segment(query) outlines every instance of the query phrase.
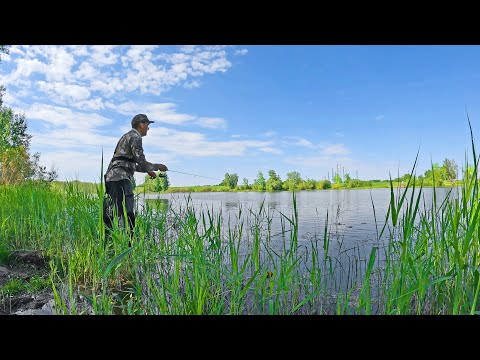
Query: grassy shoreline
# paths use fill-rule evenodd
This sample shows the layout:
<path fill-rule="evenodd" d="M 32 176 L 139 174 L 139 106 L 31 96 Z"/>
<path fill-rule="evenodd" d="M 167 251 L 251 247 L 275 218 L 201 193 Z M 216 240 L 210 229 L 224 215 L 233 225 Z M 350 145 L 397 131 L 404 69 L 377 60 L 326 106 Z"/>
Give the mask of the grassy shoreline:
<path fill-rule="evenodd" d="M 216 186 L 210 185 L 202 186 L 169 187 L 166 191 L 160 193 L 175 193 L 179 192 L 183 193 L 198 192 L 260 192 L 265 193 L 270 191 L 264 191 L 252 189 L 238 189 L 240 188 L 231 189 L 226 186 Z M 383 188 L 389 189 L 391 184 L 387 181 L 370 186 L 354 187 L 343 187 L 323 189 L 314 189 L 296 190 L 299 191 L 320 191 L 325 190 L 329 191 L 340 190 L 359 190 Z M 455 182 L 447 182 L 442 186 L 435 186 L 437 188 L 449 188 L 463 185 L 463 181 L 459 181 Z M 392 183 L 394 188 L 405 187 L 405 183 L 393 182 Z M 144 188 L 140 185 L 135 190 L 136 193 L 142 193 Z M 282 191 L 293 192 L 290 190 L 279 190 L 274 192 L 278 192 Z M 434 186 L 422 186 L 425 188 L 433 188 Z"/>
<path fill-rule="evenodd" d="M 362 255 L 360 251 L 342 268 L 339 259 L 329 253 L 328 223 L 325 232 L 307 246 L 299 246 L 297 235 L 299 222 L 294 192 L 292 198 L 293 214 L 277 214 L 264 207 L 255 213 L 239 209 L 240 222 L 234 226 L 228 225 L 222 217 L 207 210 L 198 212 L 190 203 L 176 212 L 151 201 L 140 211 L 132 248 L 128 247 L 129 236 L 118 223 L 110 240 L 106 239 L 101 218 L 101 201 L 70 182 L 62 191 L 32 184 L 13 187 L 0 187 L 0 236 L 3 254 L 18 249 L 42 250 L 50 260 L 49 280 L 55 299 L 55 307 L 60 314 L 365 314 L 462 314 L 478 312 L 479 275 L 478 270 L 480 255 L 478 236 L 478 183 L 472 180 L 462 188 L 462 200 L 450 198 L 440 204 L 434 202 L 431 207 L 422 209 L 422 188 L 405 187 L 413 192 L 406 198 L 402 190 L 397 197 L 391 182 L 390 209 L 386 219 L 378 219 L 379 227 L 388 233 L 388 242 L 376 245 L 369 254 Z M 269 228 L 272 216 L 282 216 L 286 224 L 280 245 L 274 246 Z"/>
<path fill-rule="evenodd" d="M 158 192 L 159 193 L 183 193 L 206 192 L 258 192 L 265 193 L 270 192 L 265 190 L 245 189 L 239 187 L 232 189 L 227 186 L 211 185 L 194 185 L 192 186 L 181 186 L 177 187 L 173 186 L 169 187 L 166 191 Z M 92 194 L 96 194 L 101 184 L 97 183 L 82 182 L 74 180 L 75 181 L 54 181 L 51 183 L 51 187 L 57 190 L 61 190 L 68 186 L 74 185 L 77 188 Z M 337 190 L 359 190 L 383 188 L 389 189 L 391 185 L 389 181 L 374 182 L 372 186 L 353 187 L 343 186 L 331 188 L 323 189 L 322 190 L 332 191 Z M 458 181 L 454 182 L 445 181 L 442 186 L 435 186 L 437 188 L 444 187 L 442 188 L 460 187 L 465 185 L 462 179 Z M 393 188 L 403 188 L 406 186 L 406 182 L 401 183 L 392 181 Z M 144 193 L 144 188 L 142 184 L 135 187 L 134 192 L 138 194 Z M 299 191 L 315 191 L 320 189 L 304 189 L 306 190 L 296 190 Z M 276 192 L 293 192 L 290 190 L 277 190 Z M 433 188 L 434 186 L 427 186 L 423 185 L 424 188 Z M 419 187 L 421 183 L 417 183 L 416 186 Z M 148 193 L 153 193 L 152 191 L 148 191 Z"/>
<path fill-rule="evenodd" d="M 473 173 L 464 182 L 453 187 L 442 201 L 438 200 L 433 186 L 433 201 L 427 203 L 423 194 L 423 184 L 415 181 L 416 160 L 409 181 L 401 186 L 389 180 L 390 198 L 385 200 L 389 205 L 385 218 L 377 218 L 372 200 L 374 220 L 378 231 L 368 252 L 356 245 L 350 253 L 333 253 L 330 248 L 332 222 L 327 214 L 323 231 L 307 243 L 298 241 L 299 217 L 296 206 L 296 193 L 292 192 L 292 213 L 285 214 L 262 204 L 258 210 L 238 208 L 235 224 L 212 209 L 195 208 L 190 197 L 183 206 L 173 208 L 163 201 L 147 201 L 138 211 L 134 235 L 116 221 L 111 236 L 106 236 L 102 215 L 104 184 L 85 185 L 79 182 L 51 183 L 26 182 L 16 186 L 0 186 L 0 263 L 17 250 L 39 251 L 49 259 L 48 282 L 51 288 L 56 314 L 163 314 L 295 315 L 300 314 L 376 314 L 380 315 L 425 314 L 480 314 L 479 296 L 480 292 L 480 195 L 477 170 L 478 166 L 472 135 Z M 279 234 L 271 234 L 272 216 L 281 217 L 283 231 Z M 0 301 L 7 303 L 13 287 L 0 286 Z M 20 284 L 16 284 L 17 289 L 29 288 Z"/>

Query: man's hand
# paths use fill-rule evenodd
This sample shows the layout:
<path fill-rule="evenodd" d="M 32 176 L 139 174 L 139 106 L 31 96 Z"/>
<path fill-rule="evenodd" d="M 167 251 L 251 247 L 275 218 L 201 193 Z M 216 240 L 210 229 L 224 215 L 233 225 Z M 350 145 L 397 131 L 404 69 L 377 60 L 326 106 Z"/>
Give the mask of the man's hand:
<path fill-rule="evenodd" d="M 164 164 L 157 164 L 159 172 L 160 171 L 164 171 L 162 172 L 168 171 L 167 165 L 166 167 Z"/>
<path fill-rule="evenodd" d="M 153 179 L 155 179 L 157 176 L 155 172 L 154 171 L 151 171 L 147 172 L 149 176 Z"/>

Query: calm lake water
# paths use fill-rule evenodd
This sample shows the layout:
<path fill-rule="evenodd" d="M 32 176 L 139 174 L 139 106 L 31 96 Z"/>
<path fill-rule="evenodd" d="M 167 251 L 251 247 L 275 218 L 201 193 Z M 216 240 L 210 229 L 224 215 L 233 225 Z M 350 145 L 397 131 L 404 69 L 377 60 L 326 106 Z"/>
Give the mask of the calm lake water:
<path fill-rule="evenodd" d="M 323 241 L 326 221 L 328 213 L 328 222 L 327 231 L 330 236 L 330 254 L 351 249 L 361 249 L 369 253 L 373 244 L 378 244 L 377 231 L 380 232 L 384 224 L 390 200 L 390 189 L 362 189 L 360 190 L 334 190 L 302 191 L 296 192 L 296 204 L 299 222 L 298 231 L 298 243 L 307 245 L 313 241 Z M 263 201 L 263 208 L 267 210 L 271 217 L 270 231 L 273 238 L 291 227 L 288 223 L 282 227 L 282 213 L 291 219 L 294 213 L 292 193 L 286 191 L 269 193 L 253 192 L 206 192 L 196 193 L 146 194 L 146 199 L 166 199 L 172 208 L 184 207 L 188 200 L 197 210 L 217 214 L 221 211 L 224 227 L 228 225 L 229 218 L 231 225 L 238 222 L 239 209 L 242 209 L 242 218 L 252 218 L 250 211 L 257 215 Z M 433 197 L 433 188 L 424 188 L 420 208 L 425 203 L 428 209 Z M 437 204 L 441 203 L 447 193 L 452 190 L 451 198 L 458 189 L 441 188 L 436 190 Z M 406 202 L 410 201 L 410 189 L 407 194 Z M 400 189 L 394 189 L 396 199 Z M 386 230 L 383 237 L 388 236 L 388 230 Z M 417 188 L 414 195 L 418 194 Z"/>
<path fill-rule="evenodd" d="M 315 269 L 320 269 L 323 277 L 321 307 L 328 313 L 334 313 L 338 294 L 346 293 L 350 289 L 354 289 L 352 299 L 359 294 L 361 282 L 367 270 L 370 256 L 374 247 L 378 250 L 375 254 L 375 267 L 379 269 L 384 268 L 389 249 L 388 244 L 399 236 L 399 229 L 393 229 L 390 215 L 383 237 L 379 238 L 390 203 L 390 189 L 364 189 L 360 190 L 336 190 L 300 191 L 296 193 L 296 207 L 298 215 L 298 242 L 292 242 L 290 229 L 292 228 L 286 217 L 293 219 L 294 215 L 293 193 L 287 191 L 270 193 L 250 192 L 146 194 L 146 201 L 157 201 L 164 205 L 168 204 L 173 211 L 184 210 L 186 206 L 193 207 L 198 215 L 204 214 L 208 223 L 208 214 L 216 216 L 215 222 L 221 218 L 222 239 L 227 242 L 229 229 L 235 232 L 239 223 L 243 224 L 242 238 L 239 242 L 239 259 L 245 259 L 253 253 L 255 235 L 261 237 L 259 261 L 269 269 L 278 271 L 281 262 L 288 258 L 288 254 L 295 253 L 296 267 L 301 275 L 298 279 L 309 286 L 309 274 L 318 273 Z M 429 212 L 434 192 L 432 188 L 422 189 L 419 211 Z M 441 204 L 448 193 L 452 199 L 457 197 L 458 188 L 436 188 L 437 206 Z M 381 278 L 378 272 L 370 277 L 372 300 L 376 297 L 381 286 Z M 409 189 L 405 198 L 404 208 L 410 203 L 411 190 Z M 373 313 L 377 312 L 380 307 L 378 298 L 372 306 Z M 395 198 L 399 199 L 404 189 L 394 189 Z M 145 199 L 141 196 L 138 200 L 140 206 L 145 203 Z M 325 232 L 327 233 L 328 245 L 324 246 Z M 227 255 L 224 259 L 228 267 L 230 259 Z M 416 188 L 414 202 L 420 192 Z M 316 262 L 312 262 L 312 254 L 316 254 Z M 404 211 L 400 211 L 401 218 Z"/>

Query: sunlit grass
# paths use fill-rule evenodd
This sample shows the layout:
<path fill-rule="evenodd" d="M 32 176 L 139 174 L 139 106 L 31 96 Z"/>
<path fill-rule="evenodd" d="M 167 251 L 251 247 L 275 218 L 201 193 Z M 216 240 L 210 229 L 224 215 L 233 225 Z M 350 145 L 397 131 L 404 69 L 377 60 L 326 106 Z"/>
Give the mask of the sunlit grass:
<path fill-rule="evenodd" d="M 296 205 L 296 194 L 292 193 L 293 212 L 289 214 L 280 213 L 261 204 L 258 209 L 240 207 L 234 219 L 213 208 L 194 207 L 189 196 L 177 207 L 163 199 L 146 201 L 144 206 L 137 208 L 137 224 L 129 247 L 130 234 L 116 221 L 110 237 L 106 237 L 102 219 L 103 182 L 93 192 L 73 182 L 51 188 L 28 183 L 18 186 L 0 187 L 0 260 L 16 249 L 42 250 L 51 259 L 48 283 L 53 290 L 57 312 L 65 314 L 233 314 L 478 314 L 480 285 L 479 213 L 478 164 L 472 135 L 474 175 L 450 190 L 441 202 L 434 187 L 432 202 L 425 198 L 423 185 L 415 177 L 416 159 L 411 171 L 412 181 L 400 188 L 390 181 L 389 208 L 385 219 L 377 218 L 372 200 L 373 217 L 377 226 L 375 245 L 366 252 L 357 246 L 348 252 L 334 253 L 331 248 L 329 213 L 320 235 L 308 243 L 298 241 L 299 217 Z M 271 226 L 274 217 L 280 217 L 283 233 L 272 235 Z M 12 280 L 3 291 L 14 292 L 22 286 Z"/>

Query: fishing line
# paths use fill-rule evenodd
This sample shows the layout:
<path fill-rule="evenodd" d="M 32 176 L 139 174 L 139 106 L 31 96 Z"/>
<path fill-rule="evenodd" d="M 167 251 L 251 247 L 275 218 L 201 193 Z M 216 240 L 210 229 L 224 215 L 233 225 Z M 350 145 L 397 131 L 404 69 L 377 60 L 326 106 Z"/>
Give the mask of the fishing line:
<path fill-rule="evenodd" d="M 191 173 L 183 172 L 179 171 L 175 171 L 170 169 L 167 171 L 172 172 L 184 174 L 191 175 L 197 177 L 197 176 L 200 177 L 216 180 L 218 180 L 222 181 L 221 179 L 209 177 L 195 174 Z"/>

